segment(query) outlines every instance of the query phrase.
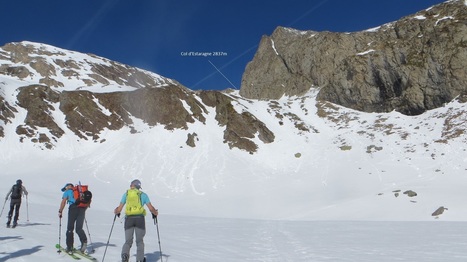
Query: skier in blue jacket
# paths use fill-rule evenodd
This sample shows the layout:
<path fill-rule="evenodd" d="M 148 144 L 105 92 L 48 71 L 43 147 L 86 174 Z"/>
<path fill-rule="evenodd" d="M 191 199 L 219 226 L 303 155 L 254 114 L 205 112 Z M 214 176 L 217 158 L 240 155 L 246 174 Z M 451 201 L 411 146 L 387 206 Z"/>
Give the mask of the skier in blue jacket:
<path fill-rule="evenodd" d="M 83 228 L 83 223 L 84 225 L 86 207 L 78 207 L 75 200 L 73 190 L 73 184 L 68 183 L 60 190 L 63 192 L 62 199 L 59 210 L 59 216 L 61 219 L 63 210 L 68 202 L 69 205 L 66 238 L 66 252 L 72 254 L 74 250 L 73 251 L 74 237 L 74 230 L 76 224 L 76 232 L 78 235 L 81 242 L 81 246 L 80 251 L 84 253 L 87 247 L 87 237 Z"/>

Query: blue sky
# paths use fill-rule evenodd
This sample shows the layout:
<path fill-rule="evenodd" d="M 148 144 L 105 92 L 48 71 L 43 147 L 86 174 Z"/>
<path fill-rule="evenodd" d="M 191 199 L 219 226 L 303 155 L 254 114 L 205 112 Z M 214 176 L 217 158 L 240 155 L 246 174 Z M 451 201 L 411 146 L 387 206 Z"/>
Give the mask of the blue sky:
<path fill-rule="evenodd" d="M 10 42 L 16 42 L 24 40 L 48 44 L 63 48 L 86 53 L 92 53 L 116 61 L 145 69 L 176 80 L 193 90 L 202 89 L 215 90 L 224 89 L 229 87 L 240 88 L 241 78 L 246 65 L 253 57 L 262 35 L 270 35 L 278 25 L 303 30 L 345 32 L 360 31 L 387 23 L 445 1 L 439 0 L 262 0 L 237 0 L 233 1 L 215 0 L 51 0 L 42 1 L 32 0 L 30 1 L 2 1 L 2 14 L 0 18 L 0 46 Z M 189 52 L 214 53 L 209 57 L 195 55 Z"/>

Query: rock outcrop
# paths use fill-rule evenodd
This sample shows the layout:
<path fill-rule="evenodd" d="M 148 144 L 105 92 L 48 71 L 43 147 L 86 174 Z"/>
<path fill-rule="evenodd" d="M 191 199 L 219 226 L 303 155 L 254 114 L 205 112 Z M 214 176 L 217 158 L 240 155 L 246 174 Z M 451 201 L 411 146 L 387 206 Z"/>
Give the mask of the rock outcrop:
<path fill-rule="evenodd" d="M 277 28 L 271 36 L 264 36 L 261 40 L 258 50 L 253 59 L 247 66 L 243 76 L 240 94 L 245 97 L 264 100 L 277 99 L 284 95 L 301 95 L 313 88 L 320 88 L 319 99 L 328 101 L 357 110 L 368 112 L 386 112 L 395 110 L 408 115 L 417 115 L 427 110 L 439 107 L 457 97 L 467 95 L 467 6 L 464 0 L 456 0 L 443 3 L 377 28 L 359 32 L 345 33 L 302 31 L 281 27 Z"/>

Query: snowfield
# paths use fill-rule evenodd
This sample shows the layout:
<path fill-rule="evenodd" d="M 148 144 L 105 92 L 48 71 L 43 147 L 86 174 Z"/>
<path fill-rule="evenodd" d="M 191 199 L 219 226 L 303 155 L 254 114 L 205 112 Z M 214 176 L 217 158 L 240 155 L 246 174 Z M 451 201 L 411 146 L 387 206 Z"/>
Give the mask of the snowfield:
<path fill-rule="evenodd" d="M 467 222 L 445 222 L 441 221 L 427 222 L 351 221 L 296 221 L 207 218 L 166 215 L 161 214 L 158 218 L 163 261 L 179 262 L 188 261 L 225 262 L 248 261 L 360 261 L 364 262 L 385 261 L 451 261 L 466 261 L 467 257 L 466 244 Z M 57 253 L 54 244 L 58 242 L 58 217 L 53 219 L 53 215 L 39 212 L 28 222 L 22 221 L 16 229 L 2 229 L 0 240 L 0 261 L 74 261 L 67 255 Z M 90 209 L 87 218 L 92 244 L 89 250 L 95 249 L 94 256 L 101 262 L 114 217 L 111 212 L 97 211 Z M 120 250 L 124 240 L 122 219 L 117 218 L 104 261 L 120 261 Z M 145 241 L 147 261 L 160 261 L 157 231 L 152 219 L 147 217 L 147 232 Z M 136 261 L 134 253 L 129 261 Z M 30 212 L 41 211 L 32 207 Z M 64 234 L 62 225 L 62 241 L 64 241 Z"/>

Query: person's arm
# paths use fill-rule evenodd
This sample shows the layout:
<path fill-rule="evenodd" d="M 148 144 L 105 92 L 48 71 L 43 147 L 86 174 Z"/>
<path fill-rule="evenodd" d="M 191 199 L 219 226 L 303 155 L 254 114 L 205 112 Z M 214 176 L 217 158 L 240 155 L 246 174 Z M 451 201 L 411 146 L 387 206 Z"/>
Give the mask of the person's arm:
<path fill-rule="evenodd" d="M 126 198 L 127 194 L 126 193 L 122 196 L 119 206 L 115 208 L 114 213 L 115 214 L 119 216 L 120 216 L 120 214 L 126 202 Z"/>
<path fill-rule="evenodd" d="M 153 214 L 153 218 L 157 216 L 158 214 L 158 210 L 152 205 L 150 200 L 147 194 L 146 193 L 142 193 L 142 198 L 141 200 L 144 206 L 145 203 L 146 205 L 149 209 L 149 211 Z"/>
<path fill-rule="evenodd" d="M 25 196 L 29 195 L 28 194 L 28 192 L 24 186 L 22 186 L 22 191 Z"/>
<path fill-rule="evenodd" d="M 58 214 L 60 218 L 62 217 L 62 213 L 67 201 L 67 198 L 65 197 L 63 198 L 62 199 L 62 200 L 60 204 L 59 210 L 59 214 Z"/>
<path fill-rule="evenodd" d="M 125 203 L 120 203 L 118 207 L 115 208 L 114 213 L 115 214 L 119 216 L 123 208 L 124 204 Z"/>
<path fill-rule="evenodd" d="M 158 214 L 158 210 L 156 209 L 155 208 L 151 203 L 148 203 L 146 204 L 150 211 L 153 215 L 153 217 L 157 216 Z"/>
<path fill-rule="evenodd" d="M 9 192 L 7 194 L 5 198 L 5 201 L 8 200 L 9 197 L 12 192 L 13 188 L 11 188 Z"/>

